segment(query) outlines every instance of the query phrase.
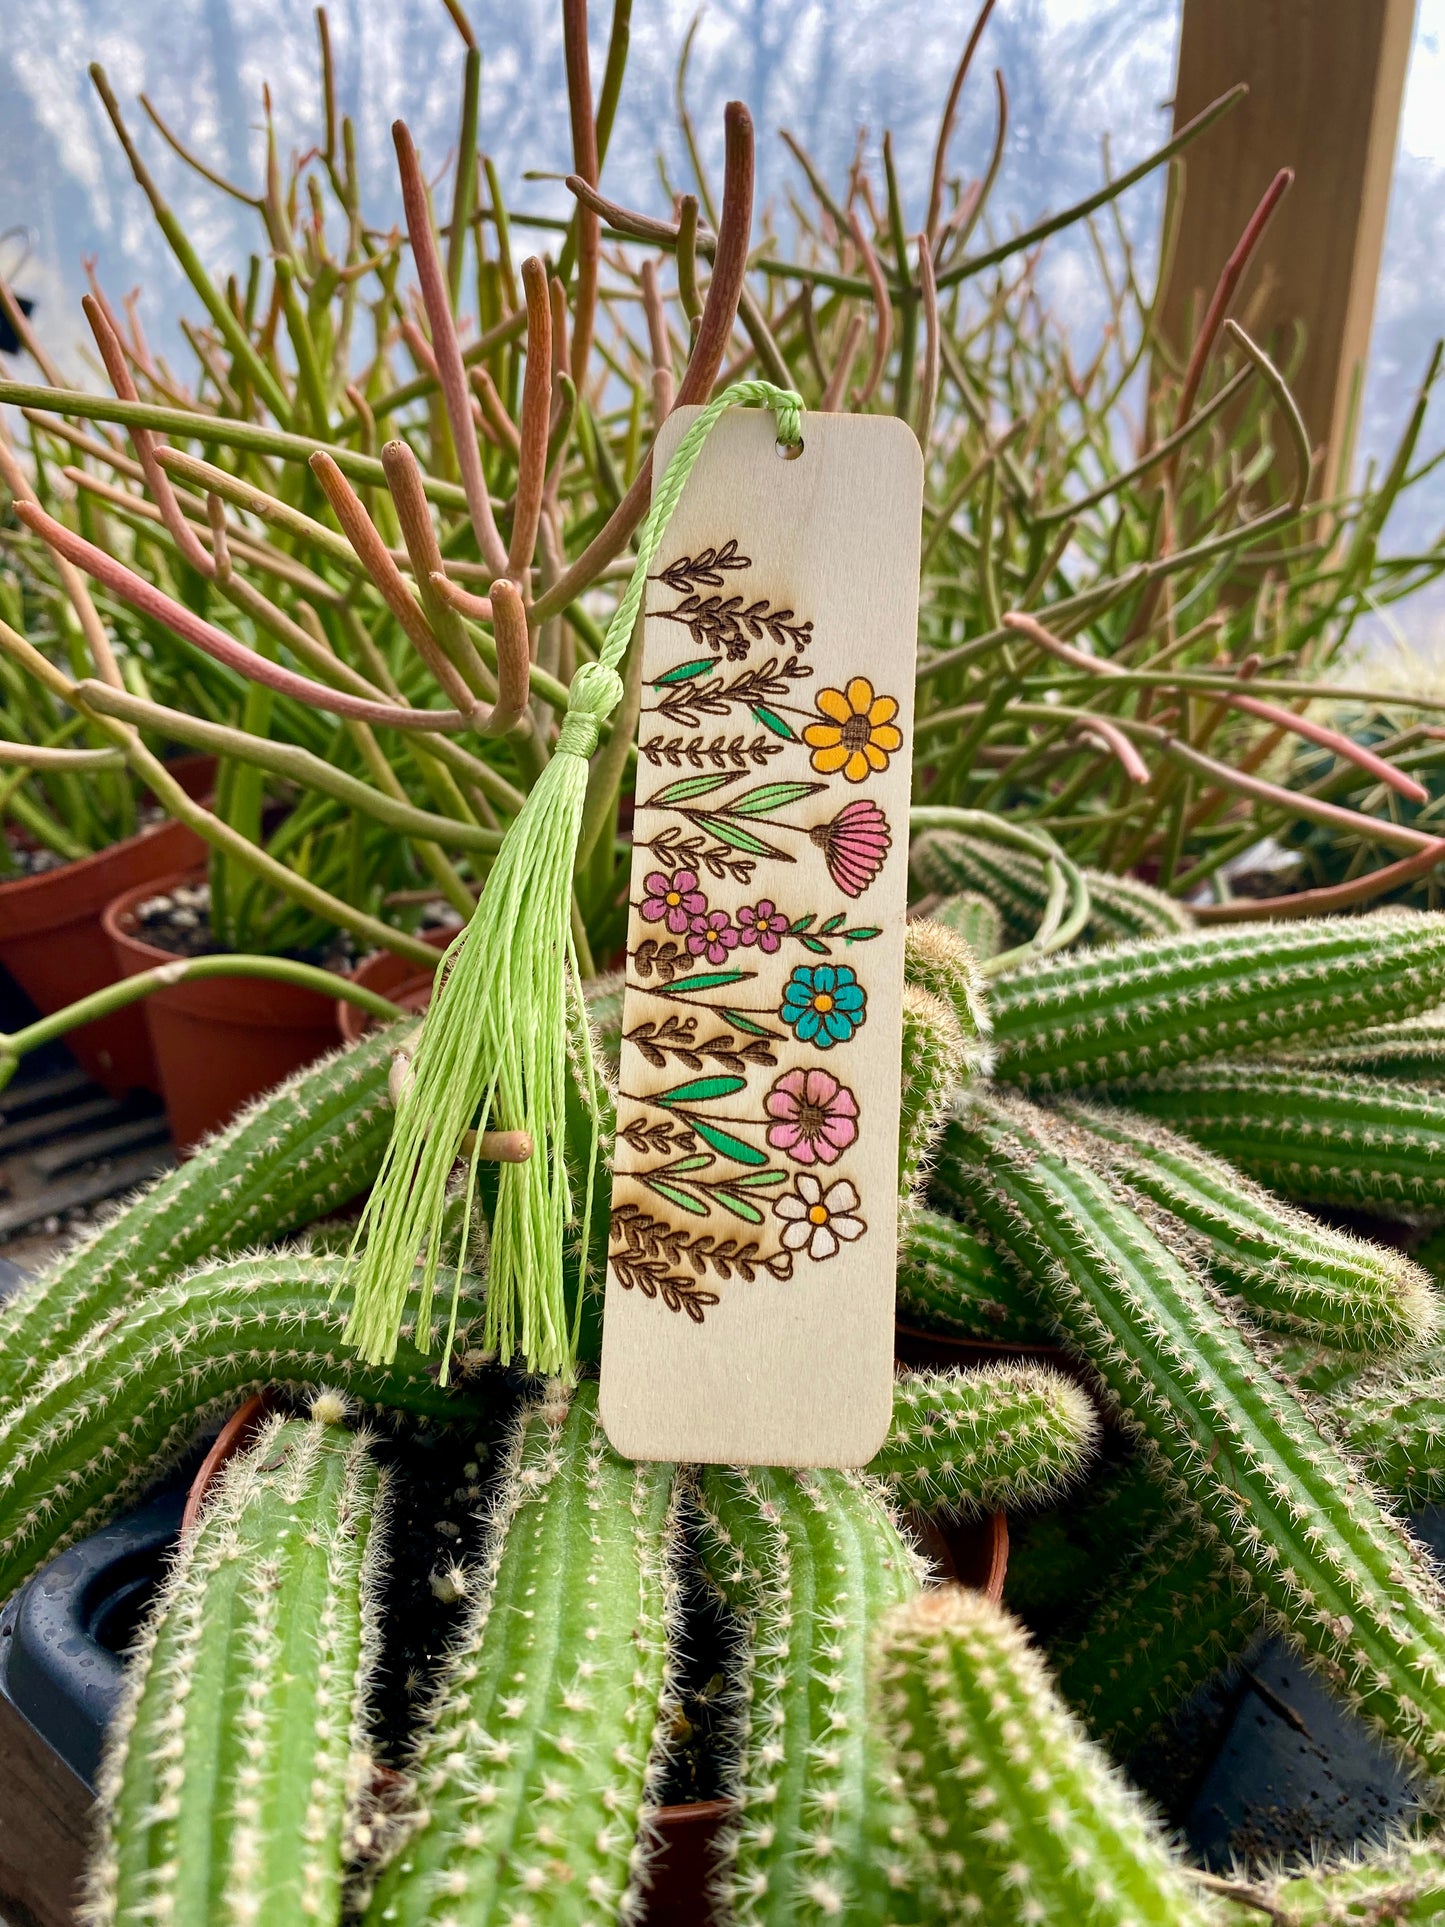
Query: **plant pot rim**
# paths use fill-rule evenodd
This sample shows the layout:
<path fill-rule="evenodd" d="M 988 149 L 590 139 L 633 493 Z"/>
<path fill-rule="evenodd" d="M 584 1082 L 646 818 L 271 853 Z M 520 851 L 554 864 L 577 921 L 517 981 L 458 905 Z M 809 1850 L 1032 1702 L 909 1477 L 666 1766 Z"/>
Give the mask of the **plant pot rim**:
<path fill-rule="evenodd" d="M 228 1417 L 197 1470 L 187 1494 L 180 1527 L 183 1538 L 195 1527 L 206 1500 L 227 1463 L 250 1446 L 264 1421 L 275 1407 L 269 1387 L 251 1396 Z"/>

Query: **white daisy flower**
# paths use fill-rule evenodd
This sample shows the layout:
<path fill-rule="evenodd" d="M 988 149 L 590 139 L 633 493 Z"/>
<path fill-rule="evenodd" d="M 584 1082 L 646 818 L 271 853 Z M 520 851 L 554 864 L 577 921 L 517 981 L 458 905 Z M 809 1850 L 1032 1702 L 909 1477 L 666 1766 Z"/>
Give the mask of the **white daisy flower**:
<path fill-rule="evenodd" d="M 846 1179 L 836 1181 L 825 1191 L 821 1179 L 812 1173 L 799 1174 L 794 1190 L 774 1203 L 774 1215 L 785 1222 L 780 1241 L 791 1252 L 804 1252 L 817 1262 L 835 1256 L 842 1243 L 858 1239 L 866 1229 L 866 1222 L 855 1214 L 860 1198 L 854 1185 Z"/>

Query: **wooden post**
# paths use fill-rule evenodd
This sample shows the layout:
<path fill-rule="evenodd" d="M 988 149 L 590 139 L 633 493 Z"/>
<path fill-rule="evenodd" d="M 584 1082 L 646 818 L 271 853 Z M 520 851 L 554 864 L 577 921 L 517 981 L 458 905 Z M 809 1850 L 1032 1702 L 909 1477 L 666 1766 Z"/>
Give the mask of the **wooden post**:
<path fill-rule="evenodd" d="M 1330 451 L 1316 488 L 1328 493 L 1350 428 L 1353 389 L 1366 361 L 1416 0 L 1184 0 L 1174 114 L 1176 129 L 1240 79 L 1248 83 L 1250 95 L 1188 150 L 1182 222 L 1161 321 L 1165 338 L 1176 351 L 1185 348 L 1227 257 L 1277 169 L 1294 168 L 1295 183 L 1279 208 L 1234 303 L 1234 313 L 1267 345 L 1286 346 L 1296 320 L 1306 331 L 1303 359 L 1291 383 L 1314 446 Z"/>

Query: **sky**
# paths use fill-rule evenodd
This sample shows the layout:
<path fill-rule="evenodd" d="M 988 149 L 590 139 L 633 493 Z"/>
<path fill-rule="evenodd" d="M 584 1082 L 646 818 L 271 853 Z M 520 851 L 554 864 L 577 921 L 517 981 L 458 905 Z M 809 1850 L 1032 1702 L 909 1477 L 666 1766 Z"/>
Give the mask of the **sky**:
<path fill-rule="evenodd" d="M 39 301 L 48 336 L 71 367 L 80 338 L 81 255 L 96 254 L 101 278 L 114 293 L 138 286 L 147 330 L 163 343 L 195 304 L 130 177 L 86 75 L 89 60 L 103 63 L 155 172 L 209 266 L 234 265 L 255 243 L 255 214 L 196 180 L 166 148 L 134 102 L 143 90 L 182 137 L 220 171 L 249 184 L 261 165 L 262 86 L 269 81 L 282 149 L 309 147 L 320 131 L 312 9 L 291 0 L 12 0 L 0 8 L 0 229 L 24 229 L 0 243 L 0 268 Z M 749 102 L 759 134 L 759 202 L 780 205 L 796 173 L 775 132 L 788 125 L 838 179 L 862 128 L 871 153 L 884 126 L 893 127 L 905 200 L 921 213 L 938 110 L 974 8 L 930 0 L 709 0 L 701 13 L 687 90 L 706 164 L 720 174 L 721 104 L 735 94 Z M 1025 223 L 1098 184 L 1103 137 L 1119 170 L 1167 135 L 1179 0 L 1000 0 L 958 118 L 954 164 L 980 172 L 994 132 L 990 66 L 1005 71 L 1011 99 L 1010 142 L 994 205 L 996 223 Z M 1445 0 L 1420 0 L 1379 292 L 1361 440 L 1366 457 L 1390 447 L 1445 313 Z M 333 0 L 330 11 L 342 107 L 356 116 L 368 210 L 382 224 L 399 213 L 388 125 L 404 114 L 428 163 L 439 168 L 454 140 L 462 49 L 440 0 Z M 564 167 L 569 148 L 557 0 L 471 0 L 470 12 L 484 52 L 483 137 L 512 205 L 544 212 L 569 205 L 556 182 L 526 180 L 527 172 Z M 635 0 L 631 59 L 604 185 L 621 198 L 664 211 L 657 155 L 671 181 L 690 184 L 673 101 L 674 73 L 696 0 Z M 1081 254 L 1052 249 L 1045 290 L 1088 325 L 1089 307 Z M 1445 467 L 1392 531 L 1413 546 L 1445 525 Z M 1127 222 L 1147 262 L 1159 216 L 1158 179 L 1129 198 Z M 594 82 L 611 7 L 594 0 Z"/>

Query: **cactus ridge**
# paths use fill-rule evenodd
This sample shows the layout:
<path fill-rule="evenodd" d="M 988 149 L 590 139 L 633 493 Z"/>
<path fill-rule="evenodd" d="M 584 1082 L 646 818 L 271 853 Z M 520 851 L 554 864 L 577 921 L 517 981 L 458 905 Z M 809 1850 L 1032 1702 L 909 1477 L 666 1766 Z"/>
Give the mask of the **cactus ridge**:
<path fill-rule="evenodd" d="M 1131 1109 L 1154 1117 L 1283 1195 L 1301 1202 L 1360 1206 L 1395 1216 L 1445 1208 L 1445 1091 L 1344 1072 L 1312 1071 L 1281 1063 L 1223 1061 L 1177 1068 L 1161 1075 L 1137 1078 L 1109 1094 Z"/>
<path fill-rule="evenodd" d="M 572 1395 L 555 1381 L 518 1416 L 487 1525 L 486 1549 L 467 1587 L 472 1602 L 416 1744 L 412 1764 L 417 1804 L 409 1829 L 379 1878 L 364 1916 L 366 1923 L 453 1923 L 453 1927 L 481 1927 L 481 1923 L 595 1923 L 634 1916 L 649 1854 L 649 1831 L 672 1699 L 669 1653 L 676 1645 L 679 1487 L 672 1465 L 624 1462 L 609 1447 L 597 1417 L 595 1382 L 583 1382 Z"/>
<path fill-rule="evenodd" d="M 1096 1451 L 1102 1425 L 1090 1399 L 1073 1381 L 1049 1367 L 998 1364 L 967 1371 L 904 1374 L 895 1385 L 892 1424 L 884 1446 L 867 1467 L 897 1507 L 973 1516 L 1002 1509 L 1018 1510 L 1059 1496 L 1075 1483 Z"/>
<path fill-rule="evenodd" d="M 941 997 L 905 981 L 902 996 L 902 1044 L 899 1131 L 899 1196 L 907 1202 L 922 1188 L 934 1147 L 954 1092 L 969 1074 L 970 1050 L 952 1005 Z"/>
<path fill-rule="evenodd" d="M 1445 1592 L 1428 1557 L 1390 1512 L 1387 1503 L 1321 1431 L 1295 1392 L 1273 1378 L 1266 1362 L 1222 1309 L 1203 1279 L 1176 1257 L 1069 1146 L 1069 1127 L 1024 1105 L 975 1102 L 949 1129 L 974 1210 L 1032 1278 L 1057 1318 L 1064 1340 L 1088 1360 L 1129 1423 L 1147 1433 L 1220 1533 L 1221 1553 L 1252 1582 L 1306 1656 L 1411 1767 L 1445 1774 Z"/>
<path fill-rule="evenodd" d="M 1445 1857 L 1433 1840 L 1407 1838 L 1305 1870 L 1286 1870 L 1262 1885 L 1246 1886 L 1247 1901 L 1231 1905 L 1227 1918 L 1238 1927 L 1272 1917 L 1279 1927 L 1433 1927 L 1445 1918 Z"/>
<path fill-rule="evenodd" d="M 1215 1917 L 1168 1848 L 1141 1800 L 1083 1733 L 1060 1701 L 1040 1657 L 1014 1619 L 982 1595 L 951 1587 L 923 1594 L 889 1614 L 880 1639 L 877 1708 L 918 1820 L 916 1836 L 931 1919 L 988 1923 L 988 1927 L 1036 1927 L 1042 1923 L 1088 1922 L 1103 1927 L 1201 1927 Z"/>
<path fill-rule="evenodd" d="M 1182 1225 L 1194 1252 L 1223 1288 L 1237 1291 L 1257 1321 L 1279 1331 L 1343 1351 L 1374 1352 L 1418 1346 L 1433 1337 L 1440 1320 L 1439 1300 L 1428 1275 L 1402 1254 L 1321 1225 L 1254 1184 L 1233 1167 L 1150 1121 L 1115 1110 L 1073 1104 L 1061 1106 L 1061 1114 L 1084 1127 L 1096 1146 L 1098 1167 Z"/>
<path fill-rule="evenodd" d="M 1003 949 L 1003 921 L 999 909 L 987 896 L 975 891 L 966 891 L 944 897 L 934 904 L 929 912 L 930 920 L 955 934 L 966 944 L 975 957 L 982 961 L 995 955 Z"/>
<path fill-rule="evenodd" d="M 990 1035 L 992 1024 L 985 983 L 975 953 L 958 934 L 935 920 L 919 919 L 906 924 L 904 981 L 943 1000 L 955 1012 L 967 1051 L 967 1068 L 970 1074 L 986 1074 L 991 1066 Z"/>
<path fill-rule="evenodd" d="M 707 1575 L 744 1622 L 736 1791 L 740 1811 L 717 1883 L 723 1914 L 746 1927 L 822 1927 L 822 1923 L 853 1919 L 877 1927 L 919 1919 L 908 1860 L 909 1817 L 880 1737 L 868 1718 L 869 1644 L 884 1611 L 917 1591 L 924 1571 L 899 1531 L 880 1488 L 865 1475 L 706 1466 L 694 1474 L 699 1548 Z"/>
<path fill-rule="evenodd" d="M 363 1190 L 378 1170 L 392 1123 L 386 1076 L 398 1034 L 394 1026 L 310 1065 L 259 1099 L 221 1132 L 204 1140 L 186 1161 L 121 1206 L 117 1213 L 0 1307 L 0 1411 L 30 1388 L 48 1363 L 69 1349 L 85 1331 L 199 1262 L 270 1240 L 326 1214 Z"/>
<path fill-rule="evenodd" d="M 1405 922 L 1389 916 L 1309 920 L 1286 926 L 1250 926 L 1137 942 L 1026 965 L 991 985 L 999 1077 L 1021 1089 L 1044 1092 L 1111 1083 L 1230 1053 L 1281 1049 L 1421 1012 L 1445 1000 L 1445 915 L 1422 915 Z"/>
<path fill-rule="evenodd" d="M 162 1288 L 86 1337 L 85 1344 L 56 1362 L 28 1396 L 0 1417 L 0 1598 L 8 1596 L 42 1561 L 97 1527 L 185 1450 L 203 1421 L 233 1408 L 243 1395 L 269 1385 L 336 1386 L 363 1404 L 389 1407 L 436 1419 L 466 1417 L 479 1397 L 463 1384 L 440 1389 L 434 1367 L 406 1334 L 392 1367 L 364 1367 L 340 1338 L 349 1306 L 339 1291 L 344 1261 L 288 1253 L 215 1263 Z M 475 1281 L 468 1281 L 458 1355 L 480 1339 L 481 1304 Z"/>
<path fill-rule="evenodd" d="M 195 1531 L 183 1542 L 128 1668 L 125 1699 L 109 1733 L 100 1779 L 100 1837 L 80 1917 L 87 1927 L 142 1920 L 177 1927 L 252 1927 L 279 1920 L 340 1921 L 344 1844 L 368 1785 L 370 1761 L 363 1707 L 378 1647 L 376 1588 L 388 1495 L 365 1438 L 331 1423 L 275 1417 L 250 1450 L 227 1465 Z"/>
<path fill-rule="evenodd" d="M 1396 1023 L 1373 1026 L 1351 1036 L 1339 1038 L 1324 1047 L 1299 1053 L 1288 1060 L 1299 1068 L 1361 1071 L 1411 1082 L 1438 1083 L 1445 1080 L 1445 1015 L 1434 1009 L 1421 1016 Z"/>
<path fill-rule="evenodd" d="M 1368 1373 L 1343 1387 L 1333 1405 L 1344 1441 L 1370 1474 L 1383 1488 L 1411 1507 L 1437 1502 L 1445 1493 L 1445 1348 L 1436 1347 L 1410 1360 L 1404 1373 Z"/>
<path fill-rule="evenodd" d="M 914 839 L 910 848 L 910 873 L 918 891 L 949 895 L 976 890 L 998 908 L 1010 941 L 1023 944 L 1036 933 L 1049 899 L 1049 881 L 1042 860 L 956 831 L 934 830 Z M 1083 934 L 1087 944 L 1106 945 L 1140 938 L 1161 937 L 1191 930 L 1194 922 L 1186 906 L 1138 880 L 1085 867 L 1083 873 L 1089 886 L 1091 913 Z"/>
<path fill-rule="evenodd" d="M 974 1230 L 939 1212 L 920 1205 L 906 1215 L 901 1227 L 897 1277 L 898 1311 L 911 1323 L 978 1340 L 1036 1344 L 1049 1342 L 1049 1330 L 1032 1295 L 1020 1286 L 1011 1267 Z"/>

